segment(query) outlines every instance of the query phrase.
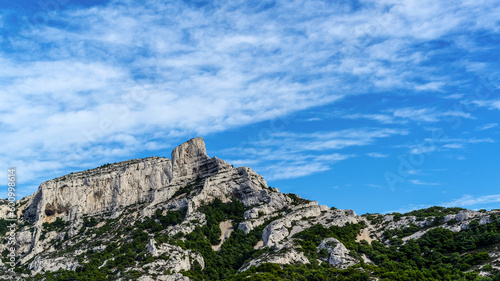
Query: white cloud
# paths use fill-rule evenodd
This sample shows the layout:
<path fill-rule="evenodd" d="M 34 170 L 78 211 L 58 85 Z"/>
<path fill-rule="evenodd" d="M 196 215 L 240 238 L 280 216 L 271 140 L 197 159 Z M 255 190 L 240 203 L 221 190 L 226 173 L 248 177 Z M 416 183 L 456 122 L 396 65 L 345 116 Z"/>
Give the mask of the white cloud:
<path fill-rule="evenodd" d="M 247 143 L 242 143 L 241 146 L 223 150 L 220 154 L 227 154 L 229 158 L 236 156 L 240 163 L 244 164 L 251 163 L 253 167 L 261 173 L 268 179 L 284 179 L 301 177 L 325 171 L 330 170 L 334 163 L 358 156 L 351 153 L 343 153 L 342 150 L 351 147 L 374 145 L 380 139 L 388 138 L 397 135 L 404 135 L 408 132 L 404 130 L 378 128 L 362 128 L 327 132 L 305 133 L 275 132 L 268 139 L 259 141 L 251 141 Z M 387 157 L 386 155 L 378 153 L 371 156 L 374 157 Z"/>
<path fill-rule="evenodd" d="M 464 147 L 464 144 L 462 143 L 449 143 L 451 144 L 447 144 L 443 145 L 443 148 L 446 148 L 459 149 Z"/>
<path fill-rule="evenodd" d="M 420 109 L 412 108 L 404 108 L 398 109 L 393 111 L 393 115 L 396 117 L 417 121 L 428 122 L 434 122 L 441 121 L 447 117 L 453 116 L 458 117 L 473 119 L 472 114 L 459 111 L 439 111 L 433 108 L 418 108 Z"/>
<path fill-rule="evenodd" d="M 480 107 L 486 107 L 490 109 L 490 110 L 497 109 L 495 110 L 500 110 L 500 100 L 475 100 L 473 101 L 469 101 L 465 103 L 468 103 L 473 104 Z"/>
<path fill-rule="evenodd" d="M 405 124 L 411 121 L 432 123 L 433 122 L 445 121 L 451 117 L 459 117 L 469 119 L 474 119 L 474 117 L 469 113 L 459 111 L 449 110 L 441 111 L 435 108 L 422 108 L 404 107 L 406 108 L 392 109 L 388 109 L 384 111 L 388 113 L 382 114 L 379 113 L 375 114 L 337 114 L 336 117 L 347 119 L 369 119 L 384 124 Z"/>
<path fill-rule="evenodd" d="M 377 158 L 385 158 L 389 157 L 389 155 L 381 153 L 373 152 L 371 153 L 367 153 L 366 155 L 370 157 Z"/>
<path fill-rule="evenodd" d="M 450 201 L 452 202 L 443 203 L 442 206 L 447 207 L 463 207 L 488 204 L 500 202 L 500 194 L 495 194 L 491 195 L 481 196 L 478 197 L 470 195 L 465 195 L 461 198 L 456 200 Z"/>
<path fill-rule="evenodd" d="M 430 154 L 439 149 L 436 146 L 432 145 L 413 145 L 411 146 L 410 147 L 410 153 L 413 154 Z"/>
<path fill-rule="evenodd" d="M 498 125 L 498 123 L 490 123 L 488 124 L 487 124 L 483 126 L 478 127 L 477 130 L 486 130 L 497 127 Z"/>
<path fill-rule="evenodd" d="M 489 138 L 480 138 L 482 139 L 475 138 L 470 138 L 466 139 L 462 138 L 442 138 L 434 141 L 444 143 L 458 143 L 465 144 L 470 143 L 468 144 L 487 143 L 495 143 L 495 141 L 493 139 Z"/>
<path fill-rule="evenodd" d="M 397 120 L 394 116 L 383 114 L 349 114 L 347 115 L 340 115 L 339 117 L 346 119 L 367 119 L 379 122 L 383 124 L 405 123 L 408 121 L 402 120 Z"/>
<path fill-rule="evenodd" d="M 384 186 L 375 184 L 366 184 L 366 186 L 374 188 L 381 188 L 379 189 L 384 188 L 386 188 Z"/>
<path fill-rule="evenodd" d="M 415 88 L 419 91 L 426 91 L 431 90 L 436 91 L 441 89 L 445 84 L 446 83 L 440 82 L 431 82 L 421 85 L 417 85 Z"/>
<path fill-rule="evenodd" d="M 443 98 L 450 99 L 461 99 L 466 95 L 462 94 L 452 94 L 447 96 L 446 96 Z"/>
<path fill-rule="evenodd" d="M 411 183 L 415 185 L 432 186 L 437 186 L 441 184 L 438 183 L 429 182 L 425 182 L 418 180 L 407 180 Z"/>
<path fill-rule="evenodd" d="M 310 163 L 305 163 L 291 164 L 284 165 L 283 164 L 273 165 L 266 168 L 273 172 L 268 178 L 269 180 L 290 179 L 297 178 L 310 175 L 329 170 L 330 169 L 329 165 L 324 165 L 326 164 L 315 162 Z"/>
<path fill-rule="evenodd" d="M 495 143 L 494 139 L 488 138 L 481 138 L 483 139 L 471 138 L 467 139 L 461 138 L 447 138 L 445 137 L 433 139 L 431 138 L 426 138 L 423 142 L 416 144 L 404 145 L 400 145 L 396 147 L 404 147 L 409 148 L 411 154 L 431 154 L 436 151 L 442 151 L 445 149 L 460 149 L 464 148 L 467 144 L 490 143 Z"/>
<path fill-rule="evenodd" d="M 318 121 L 322 120 L 319 118 L 309 118 L 305 120 L 305 121 L 309 122 Z"/>

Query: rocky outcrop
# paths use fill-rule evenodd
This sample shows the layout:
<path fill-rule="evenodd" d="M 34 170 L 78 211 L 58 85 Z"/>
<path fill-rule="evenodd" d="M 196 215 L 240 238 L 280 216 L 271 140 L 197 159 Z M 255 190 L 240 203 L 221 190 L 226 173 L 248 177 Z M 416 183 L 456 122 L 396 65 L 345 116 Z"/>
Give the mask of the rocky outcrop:
<path fill-rule="evenodd" d="M 42 259 L 38 256 L 28 265 L 28 269 L 31 270 L 31 274 L 34 275 L 38 273 L 51 272 L 56 271 L 60 269 L 67 270 L 75 270 L 80 264 L 69 257 L 61 257 L 50 259 Z"/>
<path fill-rule="evenodd" d="M 302 253 L 297 251 L 293 248 L 288 248 L 278 252 L 268 252 L 262 255 L 255 259 L 251 260 L 240 268 L 239 271 L 245 271 L 252 267 L 256 267 L 264 263 L 274 263 L 282 265 L 289 264 L 306 264 L 310 263 L 307 257 Z"/>
<path fill-rule="evenodd" d="M 191 280 L 187 277 L 179 273 L 174 273 L 176 274 L 168 275 L 161 275 L 157 276 L 145 275 L 140 276 L 137 280 L 140 281 L 187 281 Z"/>
<path fill-rule="evenodd" d="M 179 233 L 188 234 L 192 232 L 197 226 L 201 226 L 206 224 L 206 219 L 204 214 L 199 212 L 194 212 L 189 214 L 188 214 L 184 221 L 174 226 L 170 229 L 168 230 L 169 236 L 173 236 Z"/>
<path fill-rule="evenodd" d="M 341 226 L 345 225 L 347 223 L 356 223 L 360 221 L 359 217 L 351 210 L 340 210 L 336 209 L 332 210 L 325 206 L 318 205 L 317 201 L 313 201 L 307 204 L 296 206 L 292 211 L 282 218 L 273 221 L 263 230 L 263 242 L 265 247 L 273 247 L 279 249 L 283 247 L 285 242 L 291 238 L 294 234 L 314 225 L 320 223 L 327 227 L 334 225 Z"/>
<path fill-rule="evenodd" d="M 334 238 L 328 238 L 323 240 L 322 240 L 318 247 L 318 252 L 324 249 L 328 252 L 328 257 L 325 261 L 334 266 L 338 268 L 346 268 L 359 262 L 359 261 L 349 256 L 349 250 L 338 240 Z"/>
<path fill-rule="evenodd" d="M 172 176 L 177 180 L 188 180 L 198 176 L 208 175 L 217 172 L 217 167 L 209 157 L 206 152 L 205 144 L 202 138 L 194 138 L 180 145 L 173 150 L 171 154 L 172 164 Z"/>
<path fill-rule="evenodd" d="M 192 266 L 192 261 L 198 262 L 203 269 L 205 265 L 203 257 L 198 253 L 194 252 L 190 250 L 184 250 L 180 247 L 164 243 L 157 246 L 155 240 L 152 238 L 147 246 L 147 252 L 152 254 L 153 257 L 158 257 L 162 255 L 163 259 L 158 259 L 153 262 L 145 265 L 151 267 L 148 271 L 149 274 L 162 274 L 164 271 L 169 270 L 173 272 L 177 272 L 190 270 Z"/>
<path fill-rule="evenodd" d="M 206 177 L 201 191 L 190 199 L 189 206 L 190 210 L 193 210 L 200 206 L 212 201 L 217 198 L 225 202 L 231 201 L 234 198 L 239 200 L 246 206 L 251 206 L 268 202 L 270 190 L 267 188 L 267 184 L 265 180 L 251 169 L 246 167 L 233 168 L 233 167 L 220 159 L 214 158 L 220 168 L 218 173 Z"/>

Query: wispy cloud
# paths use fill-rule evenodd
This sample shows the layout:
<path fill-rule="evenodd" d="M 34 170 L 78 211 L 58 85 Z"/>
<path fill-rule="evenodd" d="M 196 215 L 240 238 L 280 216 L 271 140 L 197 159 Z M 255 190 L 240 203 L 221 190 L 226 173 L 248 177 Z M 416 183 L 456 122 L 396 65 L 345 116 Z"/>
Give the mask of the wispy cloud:
<path fill-rule="evenodd" d="M 320 121 L 322 119 L 318 118 L 314 117 L 316 118 L 311 118 L 304 120 L 308 122 L 316 121 Z"/>
<path fill-rule="evenodd" d="M 373 152 L 365 154 L 370 157 L 377 158 L 385 158 L 389 157 L 389 155 L 381 153 Z"/>
<path fill-rule="evenodd" d="M 446 144 L 442 146 L 444 148 L 459 149 L 464 147 L 464 144 L 462 143 L 448 143 L 450 144 Z"/>
<path fill-rule="evenodd" d="M 492 109 L 500 110 L 500 100 L 475 100 L 473 101 L 465 101 L 463 102 L 468 103 L 481 107 L 486 107 L 489 109 L 494 110 Z"/>
<path fill-rule="evenodd" d="M 345 115 L 340 115 L 339 117 L 346 119 L 366 119 L 376 121 L 383 124 L 408 123 L 407 122 L 407 120 L 403 120 L 401 119 L 397 120 L 393 115 L 383 114 L 349 114 Z"/>
<path fill-rule="evenodd" d="M 385 186 L 374 184 L 366 184 L 366 186 L 374 188 L 381 189 L 386 188 Z"/>
<path fill-rule="evenodd" d="M 404 135 L 408 132 L 404 130 L 378 128 L 361 128 L 327 132 L 305 133 L 298 133 L 282 132 L 273 134 L 270 139 L 262 141 L 254 141 L 249 143 L 245 143 L 240 147 L 225 149 L 222 153 L 229 155 L 233 155 L 239 159 L 239 163 L 245 163 L 245 159 L 249 159 L 257 170 L 261 171 L 268 179 L 282 179 L 295 178 L 330 170 L 333 164 L 356 156 L 355 154 L 342 152 L 347 148 L 365 146 L 374 144 L 377 140 L 391 137 L 397 135 Z M 386 157 L 382 154 L 375 154 L 379 157 Z"/>
<path fill-rule="evenodd" d="M 488 204 L 500 202 L 500 194 L 492 194 L 494 195 L 478 196 L 480 197 L 469 195 L 464 195 L 462 198 L 451 201 L 452 202 L 443 203 L 442 206 L 447 207 L 454 207 L 452 206 L 459 207 L 463 207 Z"/>
<path fill-rule="evenodd" d="M 409 146 L 410 150 L 409 152 L 412 154 L 430 154 L 438 150 L 438 147 L 434 145 L 423 145 L 417 144 L 419 145 L 411 145 Z"/>
<path fill-rule="evenodd" d="M 496 142 L 491 138 L 480 138 L 482 139 L 474 138 L 435 138 L 437 139 L 426 138 L 424 141 L 418 144 L 402 145 L 397 146 L 400 147 L 408 147 L 411 154 L 428 154 L 432 153 L 436 151 L 442 151 L 446 149 L 460 149 L 464 148 L 468 144 L 494 143 Z"/>
<path fill-rule="evenodd" d="M 452 94 L 447 96 L 446 96 L 443 98 L 449 99 L 453 99 L 457 100 L 461 99 L 466 95 L 462 94 Z"/>
<path fill-rule="evenodd" d="M 400 118 L 413 120 L 415 121 L 430 122 L 434 122 L 441 121 L 447 117 L 459 117 L 471 119 L 474 117 L 469 113 L 458 111 L 440 111 L 433 108 L 401 108 L 403 109 L 398 109 L 393 112 L 393 115 Z"/>
<path fill-rule="evenodd" d="M 376 121 L 383 124 L 406 124 L 411 121 L 418 122 L 427 122 L 429 123 L 443 121 L 453 117 L 459 117 L 469 119 L 475 119 L 471 114 L 462 111 L 450 110 L 441 111 L 435 108 L 424 108 L 404 107 L 406 108 L 390 109 L 385 109 L 383 113 L 365 114 L 355 113 L 357 114 L 337 114 L 336 117 L 347 119 L 366 119 Z"/>
<path fill-rule="evenodd" d="M 441 184 L 437 183 L 431 182 L 426 182 L 419 180 L 411 179 L 413 180 L 407 180 L 412 184 L 416 185 L 429 186 L 437 186 Z"/>
<path fill-rule="evenodd" d="M 414 88 L 419 91 L 429 91 L 427 90 L 435 91 L 439 90 L 446 84 L 442 82 L 430 82 L 425 84 L 419 85 L 418 85 Z"/>
<path fill-rule="evenodd" d="M 490 123 L 488 124 L 487 124 L 483 126 L 477 127 L 477 130 L 486 130 L 497 127 L 498 125 L 498 123 Z"/>

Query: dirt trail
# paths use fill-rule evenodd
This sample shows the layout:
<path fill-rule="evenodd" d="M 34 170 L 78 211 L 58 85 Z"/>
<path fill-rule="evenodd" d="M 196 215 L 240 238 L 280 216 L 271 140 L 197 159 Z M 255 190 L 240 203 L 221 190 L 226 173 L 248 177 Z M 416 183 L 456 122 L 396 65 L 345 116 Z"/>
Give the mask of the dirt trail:
<path fill-rule="evenodd" d="M 263 241 L 261 240 L 257 242 L 257 243 L 254 247 L 255 250 L 258 250 L 262 248 L 263 246 Z"/>
<path fill-rule="evenodd" d="M 359 242 L 362 240 L 366 240 L 370 245 L 373 240 L 370 236 L 370 230 L 369 228 L 365 228 L 361 230 L 359 235 L 357 236 L 356 241 Z"/>

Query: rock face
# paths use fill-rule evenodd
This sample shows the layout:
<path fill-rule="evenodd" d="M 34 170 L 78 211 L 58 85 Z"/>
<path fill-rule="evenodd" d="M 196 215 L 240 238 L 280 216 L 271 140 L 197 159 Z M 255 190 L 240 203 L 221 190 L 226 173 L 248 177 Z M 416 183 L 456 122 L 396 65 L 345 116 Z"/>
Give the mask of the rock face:
<path fill-rule="evenodd" d="M 303 253 L 299 252 L 292 248 L 290 248 L 285 251 L 267 253 L 255 259 L 253 259 L 248 263 L 243 266 L 239 271 L 245 271 L 254 266 L 258 266 L 264 263 L 274 263 L 282 265 L 287 264 L 296 264 L 294 263 L 302 264 L 306 264 L 310 263 L 307 257 Z"/>
<path fill-rule="evenodd" d="M 284 203 L 267 196 L 269 192 L 265 180 L 249 168 L 244 167 L 234 168 L 229 164 L 215 157 L 211 158 L 206 154 L 206 149 L 202 138 L 196 138 L 188 141 L 175 148 L 171 153 L 172 160 L 166 158 L 154 157 L 143 159 L 130 160 L 95 169 L 72 174 L 42 183 L 30 202 L 24 213 L 25 218 L 38 222 L 53 221 L 57 217 L 61 217 L 67 221 L 76 220 L 85 215 L 94 215 L 109 212 L 117 212 L 120 208 L 143 202 L 149 202 L 154 203 L 168 201 L 181 188 L 188 182 L 197 178 L 204 179 L 202 192 L 190 200 L 190 211 L 205 202 L 218 198 L 227 201 L 234 196 L 248 206 L 262 202 L 271 203 L 269 207 L 271 212 L 276 208 L 281 208 Z"/>
<path fill-rule="evenodd" d="M 169 199 L 180 187 L 180 182 L 190 180 L 196 177 L 205 177 L 218 172 L 223 164 L 217 159 L 208 157 L 202 138 L 196 138 L 180 145 L 172 151 L 172 160 L 165 158 L 153 157 L 144 159 L 132 160 L 106 166 L 92 170 L 72 174 L 42 183 L 34 198 L 25 212 L 26 217 L 38 221 L 50 221 L 55 217 L 63 217 L 67 220 L 75 220 L 83 215 L 114 211 L 120 207 L 127 206 L 141 202 L 153 202 L 158 196 L 160 200 Z"/>
<path fill-rule="evenodd" d="M 79 264 L 78 262 L 72 260 L 65 257 L 60 257 L 52 259 L 42 259 L 38 256 L 28 265 L 28 269 L 32 271 L 32 275 L 49 271 L 56 271 L 60 269 L 71 270 L 75 270 Z"/>
<path fill-rule="evenodd" d="M 175 273 L 177 274 L 167 275 L 163 275 L 157 276 L 145 275 L 141 276 L 136 280 L 141 281 L 187 281 L 191 280 L 187 277 L 179 273 Z"/>
<path fill-rule="evenodd" d="M 149 274 L 160 274 L 166 270 L 170 270 L 177 273 L 181 271 L 186 271 L 191 269 L 192 260 L 196 260 L 203 269 L 205 265 L 204 261 L 200 254 L 194 252 L 189 250 L 184 250 L 177 246 L 166 244 L 162 244 L 157 247 L 154 239 L 151 239 L 147 247 L 147 252 L 153 255 L 153 257 L 164 256 L 165 259 L 155 261 L 146 265 L 150 267 Z"/>
<path fill-rule="evenodd" d="M 345 225 L 347 223 L 358 223 L 360 220 L 352 210 L 332 210 L 325 206 L 320 206 L 317 202 L 313 201 L 307 204 L 296 206 L 283 218 L 275 220 L 266 227 L 263 232 L 263 240 L 264 246 L 281 249 L 284 245 L 294 234 L 314 225 L 320 223 L 327 227 L 334 225 L 341 226 Z"/>
<path fill-rule="evenodd" d="M 341 268 L 346 268 L 350 266 L 359 262 L 355 259 L 349 256 L 349 250 L 338 240 L 334 238 L 329 238 L 322 240 L 318 247 L 318 252 L 324 249 L 328 252 L 328 257 L 327 262 L 336 267 Z"/>
<path fill-rule="evenodd" d="M 190 179 L 199 175 L 207 175 L 217 171 L 217 166 L 213 164 L 206 152 L 205 144 L 202 138 L 194 138 L 180 145 L 173 150 L 171 154 L 172 164 L 172 174 L 174 178 L 179 180 L 186 179 Z"/>
<path fill-rule="evenodd" d="M 202 191 L 188 201 L 181 199 L 171 203 L 170 207 L 179 208 L 188 206 L 188 214 L 204 203 L 207 203 L 218 197 L 227 203 L 233 196 L 239 199 L 246 205 L 250 205 L 267 200 L 267 185 L 264 179 L 249 168 L 234 168 L 229 164 L 215 157 L 211 158 L 207 155 L 205 145 L 202 138 L 196 138 L 188 141 L 175 148 L 171 155 L 172 159 L 156 157 L 132 160 L 103 166 L 95 169 L 72 174 L 42 183 L 36 193 L 30 199 L 24 212 L 24 218 L 33 221 L 36 229 L 31 236 L 33 253 L 38 253 L 43 250 L 38 247 L 41 225 L 45 222 L 53 222 L 57 217 L 76 225 L 81 224 L 81 217 L 89 215 L 105 215 L 118 216 L 123 208 L 139 203 L 150 203 L 151 207 L 146 209 L 144 213 L 150 212 L 157 204 L 170 200 L 174 194 L 184 187 L 187 183 L 196 179 L 204 179 Z M 33 257 L 27 255 L 26 260 Z"/>

